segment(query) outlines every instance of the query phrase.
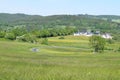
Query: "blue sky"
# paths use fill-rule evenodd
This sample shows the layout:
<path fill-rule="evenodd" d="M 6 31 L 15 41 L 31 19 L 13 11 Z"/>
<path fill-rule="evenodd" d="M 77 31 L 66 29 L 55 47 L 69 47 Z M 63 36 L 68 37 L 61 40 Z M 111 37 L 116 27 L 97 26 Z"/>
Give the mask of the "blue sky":
<path fill-rule="evenodd" d="M 66 14 L 84 14 L 101 15 L 120 15 L 120 0 L 0 0 L 0 13 L 22 13 L 34 15 L 49 15 Z"/>

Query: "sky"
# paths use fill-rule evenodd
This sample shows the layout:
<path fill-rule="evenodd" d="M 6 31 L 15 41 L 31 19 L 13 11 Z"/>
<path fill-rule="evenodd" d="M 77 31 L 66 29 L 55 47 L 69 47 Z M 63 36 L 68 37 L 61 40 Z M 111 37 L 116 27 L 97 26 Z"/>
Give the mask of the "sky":
<path fill-rule="evenodd" d="M 82 14 L 99 15 L 120 15 L 120 0 L 0 0 L 0 13 L 21 13 L 33 15 L 44 15 L 42 16 L 51 15 L 68 14 L 72 15 L 77 14 Z"/>

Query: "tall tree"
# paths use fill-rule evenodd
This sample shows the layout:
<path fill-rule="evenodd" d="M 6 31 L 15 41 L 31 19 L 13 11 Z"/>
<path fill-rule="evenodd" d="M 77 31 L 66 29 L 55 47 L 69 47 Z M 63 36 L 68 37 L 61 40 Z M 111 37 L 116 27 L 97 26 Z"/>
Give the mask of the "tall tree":
<path fill-rule="evenodd" d="M 93 35 L 95 36 L 90 37 L 89 42 L 90 40 L 90 45 L 91 45 L 93 49 L 94 47 L 94 51 L 97 52 L 103 52 L 104 51 L 105 43 L 106 43 L 105 39 L 99 36 Z"/>

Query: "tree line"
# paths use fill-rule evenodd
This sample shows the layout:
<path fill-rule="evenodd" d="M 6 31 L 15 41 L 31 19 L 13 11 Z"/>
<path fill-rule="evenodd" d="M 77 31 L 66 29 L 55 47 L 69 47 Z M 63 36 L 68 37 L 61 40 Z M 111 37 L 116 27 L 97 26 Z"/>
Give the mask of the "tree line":
<path fill-rule="evenodd" d="M 76 30 L 76 28 L 68 26 L 63 27 L 65 28 L 51 28 L 41 29 L 35 30 L 37 29 L 29 30 L 29 29 L 25 27 L 21 27 L 11 28 L 4 30 L 0 30 L 0 38 L 3 38 L 11 40 L 18 40 L 26 42 L 32 42 L 36 41 L 36 38 L 44 38 L 51 37 L 64 36 L 73 34 Z"/>

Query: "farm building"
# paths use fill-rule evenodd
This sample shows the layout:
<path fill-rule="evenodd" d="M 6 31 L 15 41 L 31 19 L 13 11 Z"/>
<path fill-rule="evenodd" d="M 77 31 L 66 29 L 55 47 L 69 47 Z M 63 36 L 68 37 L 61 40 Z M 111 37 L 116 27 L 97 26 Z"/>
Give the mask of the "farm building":
<path fill-rule="evenodd" d="M 103 38 L 108 39 L 112 39 L 112 36 L 108 33 L 102 34 L 101 36 L 100 32 L 101 31 L 96 31 L 95 33 L 89 32 L 85 31 L 87 32 L 81 32 L 77 31 L 79 32 L 72 34 L 75 36 L 86 36 L 91 37 L 89 36 L 96 35 L 100 36 Z"/>

